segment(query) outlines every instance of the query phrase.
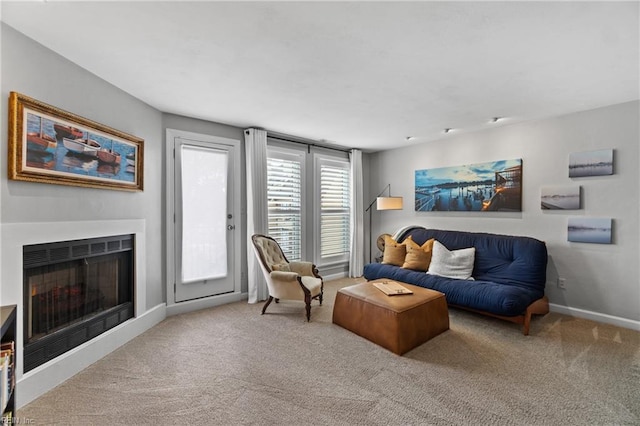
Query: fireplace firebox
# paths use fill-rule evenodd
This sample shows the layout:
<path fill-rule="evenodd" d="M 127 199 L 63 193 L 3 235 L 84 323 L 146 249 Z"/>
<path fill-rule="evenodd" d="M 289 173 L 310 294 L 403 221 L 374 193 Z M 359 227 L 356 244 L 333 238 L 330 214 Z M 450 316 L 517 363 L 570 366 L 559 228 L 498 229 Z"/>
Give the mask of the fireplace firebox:
<path fill-rule="evenodd" d="M 24 372 L 28 371 L 72 349 L 133 317 L 134 251 L 134 234 L 23 246 L 24 296 Z"/>

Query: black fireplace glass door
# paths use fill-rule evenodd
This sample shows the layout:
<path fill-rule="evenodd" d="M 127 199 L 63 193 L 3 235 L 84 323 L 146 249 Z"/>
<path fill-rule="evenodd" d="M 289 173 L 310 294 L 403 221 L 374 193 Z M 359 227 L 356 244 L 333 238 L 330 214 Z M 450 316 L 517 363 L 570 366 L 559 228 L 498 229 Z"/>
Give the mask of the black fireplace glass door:
<path fill-rule="evenodd" d="M 27 322 L 25 344 L 80 321 L 86 320 L 99 313 L 131 300 L 130 272 L 129 257 L 128 253 L 118 253 L 83 259 L 32 268 L 25 271 Z"/>

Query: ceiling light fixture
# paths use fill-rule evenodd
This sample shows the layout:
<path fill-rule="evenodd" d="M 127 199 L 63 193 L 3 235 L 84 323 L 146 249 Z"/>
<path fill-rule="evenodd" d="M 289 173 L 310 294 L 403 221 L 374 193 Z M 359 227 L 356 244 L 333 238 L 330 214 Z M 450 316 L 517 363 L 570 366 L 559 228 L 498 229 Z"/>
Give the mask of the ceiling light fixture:
<path fill-rule="evenodd" d="M 504 118 L 502 117 L 494 117 L 491 119 L 491 123 L 496 123 Z"/>
<path fill-rule="evenodd" d="M 416 138 L 412 136 L 408 136 L 404 138 L 406 139 L 404 140 L 409 141 L 411 141 Z"/>
<path fill-rule="evenodd" d="M 445 128 L 444 131 L 445 135 L 446 134 L 450 132 L 454 130 L 451 128 Z"/>

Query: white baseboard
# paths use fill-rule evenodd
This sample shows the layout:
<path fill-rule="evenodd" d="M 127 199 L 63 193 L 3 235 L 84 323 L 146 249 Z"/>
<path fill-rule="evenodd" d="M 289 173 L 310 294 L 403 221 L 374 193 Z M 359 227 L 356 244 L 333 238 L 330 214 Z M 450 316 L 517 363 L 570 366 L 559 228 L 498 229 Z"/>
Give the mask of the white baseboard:
<path fill-rule="evenodd" d="M 329 275 L 322 275 L 323 281 L 326 281 L 324 282 L 331 280 L 339 279 L 348 277 L 348 272 L 342 272 L 338 273 Z"/>
<path fill-rule="evenodd" d="M 147 311 L 140 316 L 131 319 L 103 333 L 91 340 L 38 367 L 22 375 L 17 384 L 16 404 L 17 408 L 24 406 L 55 387 L 134 338 L 159 323 L 166 318 L 166 305 L 162 303 Z"/>
<path fill-rule="evenodd" d="M 640 331 L 640 321 L 633 320 L 609 315 L 586 310 L 549 303 L 550 311 L 559 313 L 574 317 L 586 319 L 630 329 Z"/>
<path fill-rule="evenodd" d="M 167 306 L 166 310 L 168 316 L 180 314 L 194 311 L 204 309 L 248 299 L 248 293 L 237 293 L 232 293 L 224 294 L 172 304 Z"/>

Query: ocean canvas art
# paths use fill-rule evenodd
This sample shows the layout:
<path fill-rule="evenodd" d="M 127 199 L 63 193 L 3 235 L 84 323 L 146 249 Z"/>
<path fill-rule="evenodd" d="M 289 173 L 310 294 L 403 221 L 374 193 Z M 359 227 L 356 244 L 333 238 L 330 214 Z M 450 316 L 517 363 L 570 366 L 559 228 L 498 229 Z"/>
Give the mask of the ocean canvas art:
<path fill-rule="evenodd" d="M 541 188 L 541 209 L 546 210 L 575 210 L 580 209 L 581 200 L 580 193 L 580 186 L 546 186 Z"/>
<path fill-rule="evenodd" d="M 512 159 L 466 165 L 420 170 L 415 170 L 415 211 L 521 211 L 522 201 L 522 159 Z"/>
<path fill-rule="evenodd" d="M 608 175 L 613 175 L 613 150 L 610 149 L 602 150 L 572 153 L 569 155 L 569 178 Z"/>
<path fill-rule="evenodd" d="M 611 244 L 612 240 L 612 218 L 599 218 L 577 217 L 568 219 L 568 241 L 573 242 L 604 244 Z"/>

